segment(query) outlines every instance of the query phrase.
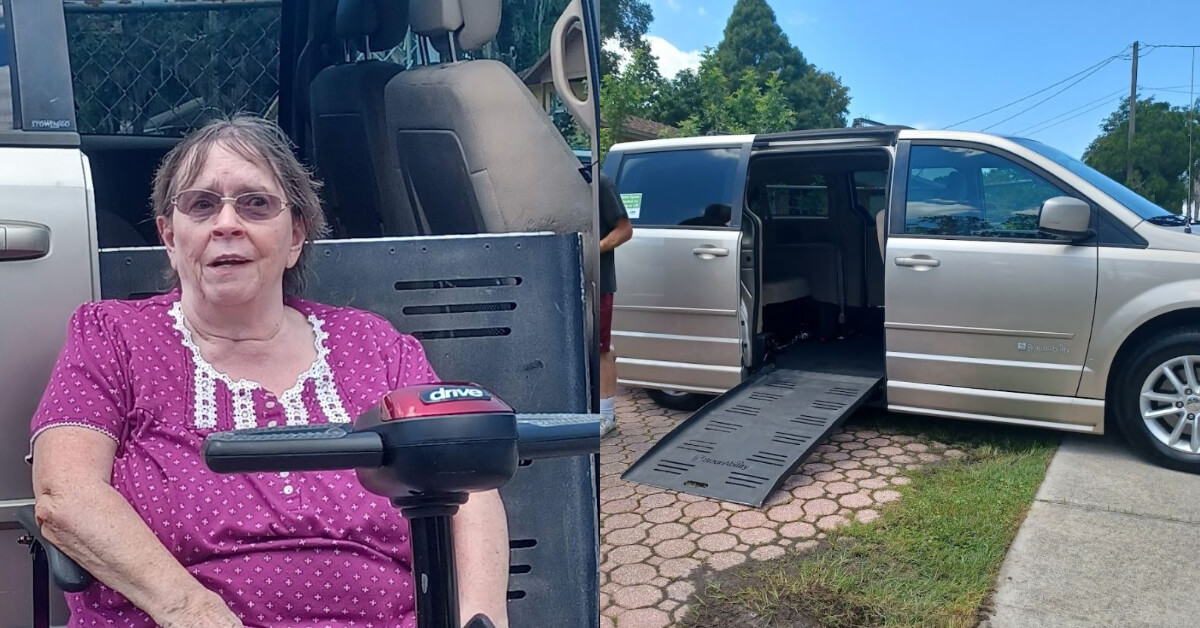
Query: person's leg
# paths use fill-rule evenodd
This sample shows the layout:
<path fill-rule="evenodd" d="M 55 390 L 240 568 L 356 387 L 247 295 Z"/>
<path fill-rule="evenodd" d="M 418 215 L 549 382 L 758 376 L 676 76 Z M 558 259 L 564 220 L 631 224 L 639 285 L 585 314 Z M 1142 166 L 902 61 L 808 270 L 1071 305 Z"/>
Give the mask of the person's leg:
<path fill-rule="evenodd" d="M 606 399 L 615 398 L 617 390 L 616 356 L 612 350 L 601 353 L 600 358 L 601 392 L 601 398 Z"/>
<path fill-rule="evenodd" d="M 597 347 L 600 352 L 599 360 L 600 364 L 599 368 L 602 423 L 601 432 L 602 437 L 615 429 L 616 366 L 615 354 L 611 350 L 611 330 L 613 295 L 607 294 L 601 296 L 599 312 L 599 319 L 597 323 Z"/>
<path fill-rule="evenodd" d="M 615 354 L 611 351 L 600 354 L 601 398 L 600 409 L 603 417 L 602 430 L 602 436 L 606 435 L 615 428 L 616 366 Z"/>

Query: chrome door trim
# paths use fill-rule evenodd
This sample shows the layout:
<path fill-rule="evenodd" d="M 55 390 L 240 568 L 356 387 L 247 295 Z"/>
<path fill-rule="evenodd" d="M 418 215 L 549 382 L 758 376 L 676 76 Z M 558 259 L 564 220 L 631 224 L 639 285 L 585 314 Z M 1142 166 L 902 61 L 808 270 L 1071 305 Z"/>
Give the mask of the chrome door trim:
<path fill-rule="evenodd" d="M 680 314 L 693 314 L 723 316 L 733 315 L 738 312 L 733 309 L 695 309 L 660 306 L 614 305 L 614 310 L 629 311 L 638 311 L 665 314 L 677 313 Z"/>
<path fill-rule="evenodd" d="M 885 324 L 885 328 L 912 331 L 926 331 L 942 333 L 957 333 L 1014 337 L 1025 337 L 1049 339 L 1068 340 L 1074 339 L 1075 334 L 1062 332 L 1046 332 L 1019 330 L 999 329 L 907 323 L 890 322 Z"/>

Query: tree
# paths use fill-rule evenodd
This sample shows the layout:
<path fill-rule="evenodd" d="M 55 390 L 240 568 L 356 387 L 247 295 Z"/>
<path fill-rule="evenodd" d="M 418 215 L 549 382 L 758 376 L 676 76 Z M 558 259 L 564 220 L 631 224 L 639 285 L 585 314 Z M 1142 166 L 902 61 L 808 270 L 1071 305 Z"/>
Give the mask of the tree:
<path fill-rule="evenodd" d="M 656 60 L 647 47 L 633 48 L 630 62 L 625 69 L 602 76 L 600 99 L 603 120 L 606 126 L 600 132 L 601 160 L 611 145 L 624 135 L 627 123 L 631 117 L 648 117 L 664 82 L 659 72 Z"/>
<path fill-rule="evenodd" d="M 715 51 L 715 62 L 720 71 L 730 79 L 730 86 L 734 92 L 748 84 L 764 90 L 772 76 L 777 77 L 782 91 L 796 115 L 796 128 L 824 128 L 845 126 L 849 102 L 848 91 L 834 75 L 819 70 L 809 63 L 778 25 L 775 13 L 765 0 L 738 0 L 726 25 L 723 38 Z"/>
<path fill-rule="evenodd" d="M 1136 126 L 1131 156 L 1133 167 L 1132 177 L 1126 177 L 1127 157 L 1131 155 L 1128 147 L 1129 99 L 1125 98 L 1117 110 L 1111 114 L 1101 126 L 1101 135 L 1091 142 L 1082 158 L 1087 164 L 1169 211 L 1179 213 L 1188 195 L 1186 175 L 1188 168 L 1188 124 L 1196 122 L 1195 109 L 1172 107 L 1169 103 L 1157 102 L 1151 97 L 1146 99 L 1138 98 Z"/>
<path fill-rule="evenodd" d="M 653 20 L 653 12 L 646 0 L 602 0 L 598 5 L 598 27 L 602 43 L 614 40 L 623 48 L 628 50 L 645 46 L 644 36 Z M 601 76 L 607 76 L 618 69 L 617 55 L 608 51 L 602 51 L 599 62 Z"/>
<path fill-rule="evenodd" d="M 494 43 L 496 51 L 514 71 L 520 71 L 537 63 L 549 48 L 550 39 L 554 26 L 569 0 L 503 0 L 500 27 Z"/>
<path fill-rule="evenodd" d="M 703 53 L 699 72 L 687 81 L 692 83 L 686 96 L 695 102 L 689 116 L 678 125 L 683 135 L 701 135 L 711 133 L 765 133 L 789 130 L 795 127 L 796 115 L 785 95 L 782 80 L 778 74 L 771 74 L 761 87 L 754 82 L 752 69 L 746 68 L 740 78 L 741 87 L 731 88 L 732 81 L 721 71 L 713 50 L 709 49 Z M 681 94 L 682 90 L 675 89 L 675 95 Z"/>
<path fill-rule="evenodd" d="M 659 91 L 659 98 L 655 101 L 651 114 L 653 119 L 667 125 L 677 126 L 702 107 L 703 100 L 700 78 L 697 71 L 689 68 L 678 72 L 673 80 L 665 81 Z"/>

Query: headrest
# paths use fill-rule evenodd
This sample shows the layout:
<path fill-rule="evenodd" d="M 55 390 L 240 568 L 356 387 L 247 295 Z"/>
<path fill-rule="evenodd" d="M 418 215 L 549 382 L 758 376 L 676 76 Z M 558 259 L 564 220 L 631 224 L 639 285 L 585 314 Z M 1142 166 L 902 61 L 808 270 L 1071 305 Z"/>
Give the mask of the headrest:
<path fill-rule="evenodd" d="M 403 0 L 338 0 L 334 22 L 335 36 L 340 39 L 356 39 L 367 37 L 371 51 L 380 51 L 389 50 L 401 43 L 407 34 L 408 24 L 408 3 Z"/>
<path fill-rule="evenodd" d="M 493 40 L 499 31 L 501 14 L 501 0 L 410 0 L 409 9 L 411 24 L 414 33 L 427 37 L 442 54 L 448 52 L 445 37 L 454 34 L 456 46 L 459 51 L 477 50 Z"/>

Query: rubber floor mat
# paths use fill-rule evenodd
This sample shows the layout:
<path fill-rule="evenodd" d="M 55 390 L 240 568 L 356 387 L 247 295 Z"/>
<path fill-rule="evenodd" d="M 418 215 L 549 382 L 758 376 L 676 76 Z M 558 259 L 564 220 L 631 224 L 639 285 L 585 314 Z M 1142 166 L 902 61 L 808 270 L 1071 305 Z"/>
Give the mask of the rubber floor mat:
<path fill-rule="evenodd" d="M 770 495 L 819 444 L 866 400 L 882 381 L 882 375 L 847 374 L 788 369 L 776 369 L 761 373 L 706 405 L 662 438 L 623 474 L 622 479 L 667 489 L 761 508 Z"/>

